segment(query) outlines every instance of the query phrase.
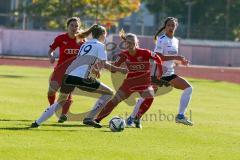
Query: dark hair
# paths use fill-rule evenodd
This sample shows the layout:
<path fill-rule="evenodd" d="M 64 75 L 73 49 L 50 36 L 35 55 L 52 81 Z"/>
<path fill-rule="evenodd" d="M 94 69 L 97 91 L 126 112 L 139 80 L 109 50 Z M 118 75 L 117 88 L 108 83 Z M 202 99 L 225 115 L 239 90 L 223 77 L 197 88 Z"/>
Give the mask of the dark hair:
<path fill-rule="evenodd" d="M 178 19 L 174 17 L 167 17 L 164 22 L 164 25 L 158 30 L 154 36 L 154 41 L 158 40 L 157 39 L 157 36 L 164 30 L 168 21 L 174 21 L 177 25 L 178 23 Z"/>
<path fill-rule="evenodd" d="M 72 18 L 68 18 L 67 21 L 67 28 L 72 21 L 76 21 L 79 25 L 80 26 L 81 25 L 81 21 L 79 17 L 70 17 Z"/>
<path fill-rule="evenodd" d="M 93 25 L 85 31 L 84 31 L 80 33 L 76 34 L 76 37 L 81 38 L 85 38 L 91 34 L 92 32 L 92 37 L 97 39 L 102 35 L 106 33 L 106 31 L 105 27 L 104 27 L 100 25 L 95 24 Z"/>

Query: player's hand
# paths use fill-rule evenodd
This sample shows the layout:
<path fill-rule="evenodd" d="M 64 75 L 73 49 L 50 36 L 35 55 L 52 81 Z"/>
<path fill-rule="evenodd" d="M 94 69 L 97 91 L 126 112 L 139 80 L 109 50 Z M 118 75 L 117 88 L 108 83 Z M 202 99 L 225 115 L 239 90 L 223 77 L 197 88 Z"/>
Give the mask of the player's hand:
<path fill-rule="evenodd" d="M 181 63 L 183 65 L 187 66 L 189 63 L 189 61 L 183 56 L 178 56 L 178 58 L 177 58 Z"/>
<path fill-rule="evenodd" d="M 190 62 L 186 59 L 183 59 L 181 62 L 181 64 L 186 66 L 189 65 Z"/>
<path fill-rule="evenodd" d="M 128 73 L 128 69 L 124 68 L 123 68 L 119 71 L 123 74 L 127 74 Z"/>
<path fill-rule="evenodd" d="M 52 65 L 55 61 L 55 57 L 53 56 L 49 56 L 49 60 Z"/>

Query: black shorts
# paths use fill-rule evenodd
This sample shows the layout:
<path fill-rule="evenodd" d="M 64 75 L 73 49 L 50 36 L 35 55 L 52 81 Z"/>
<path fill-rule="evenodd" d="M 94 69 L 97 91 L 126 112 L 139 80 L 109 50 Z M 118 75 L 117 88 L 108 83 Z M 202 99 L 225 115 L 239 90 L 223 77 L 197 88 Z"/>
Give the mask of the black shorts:
<path fill-rule="evenodd" d="M 80 89 L 85 91 L 92 92 L 98 89 L 100 85 L 100 82 L 93 78 L 91 78 L 85 79 L 80 77 L 68 75 L 64 75 L 63 83 L 62 84 L 60 90 L 60 92 L 68 94 L 72 92 L 74 89 L 76 87 Z"/>
<path fill-rule="evenodd" d="M 151 78 L 152 83 L 160 86 L 160 87 L 164 85 L 165 86 L 167 87 L 171 85 L 170 84 L 169 82 L 179 76 L 175 75 L 177 74 L 172 74 L 174 75 L 163 77 L 160 78 L 162 79 L 157 79 L 157 77 L 153 76 Z"/>
<path fill-rule="evenodd" d="M 178 77 L 176 74 L 173 74 L 173 75 L 162 77 L 161 76 L 161 80 L 163 80 L 169 82 L 174 79 Z"/>

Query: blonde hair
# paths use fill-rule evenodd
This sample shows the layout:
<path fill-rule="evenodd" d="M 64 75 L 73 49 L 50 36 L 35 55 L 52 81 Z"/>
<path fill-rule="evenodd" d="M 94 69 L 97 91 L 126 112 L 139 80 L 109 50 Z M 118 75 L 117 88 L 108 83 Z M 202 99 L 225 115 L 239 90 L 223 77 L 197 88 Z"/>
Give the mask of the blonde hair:
<path fill-rule="evenodd" d="M 140 46 L 138 45 L 139 41 L 136 34 L 131 33 L 127 33 L 127 35 L 123 29 L 121 29 L 120 33 L 119 31 L 119 36 L 120 36 L 122 40 L 126 41 L 127 38 L 133 38 L 135 42 L 136 46 Z"/>

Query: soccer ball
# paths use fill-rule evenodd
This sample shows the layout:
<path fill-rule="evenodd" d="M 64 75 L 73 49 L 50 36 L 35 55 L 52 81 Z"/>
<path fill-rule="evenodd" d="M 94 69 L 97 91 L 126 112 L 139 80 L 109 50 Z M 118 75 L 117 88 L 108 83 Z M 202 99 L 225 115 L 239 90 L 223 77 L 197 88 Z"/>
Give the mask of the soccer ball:
<path fill-rule="evenodd" d="M 125 120 L 117 116 L 113 117 L 109 122 L 109 127 L 112 132 L 119 132 L 123 131 L 126 125 Z"/>

